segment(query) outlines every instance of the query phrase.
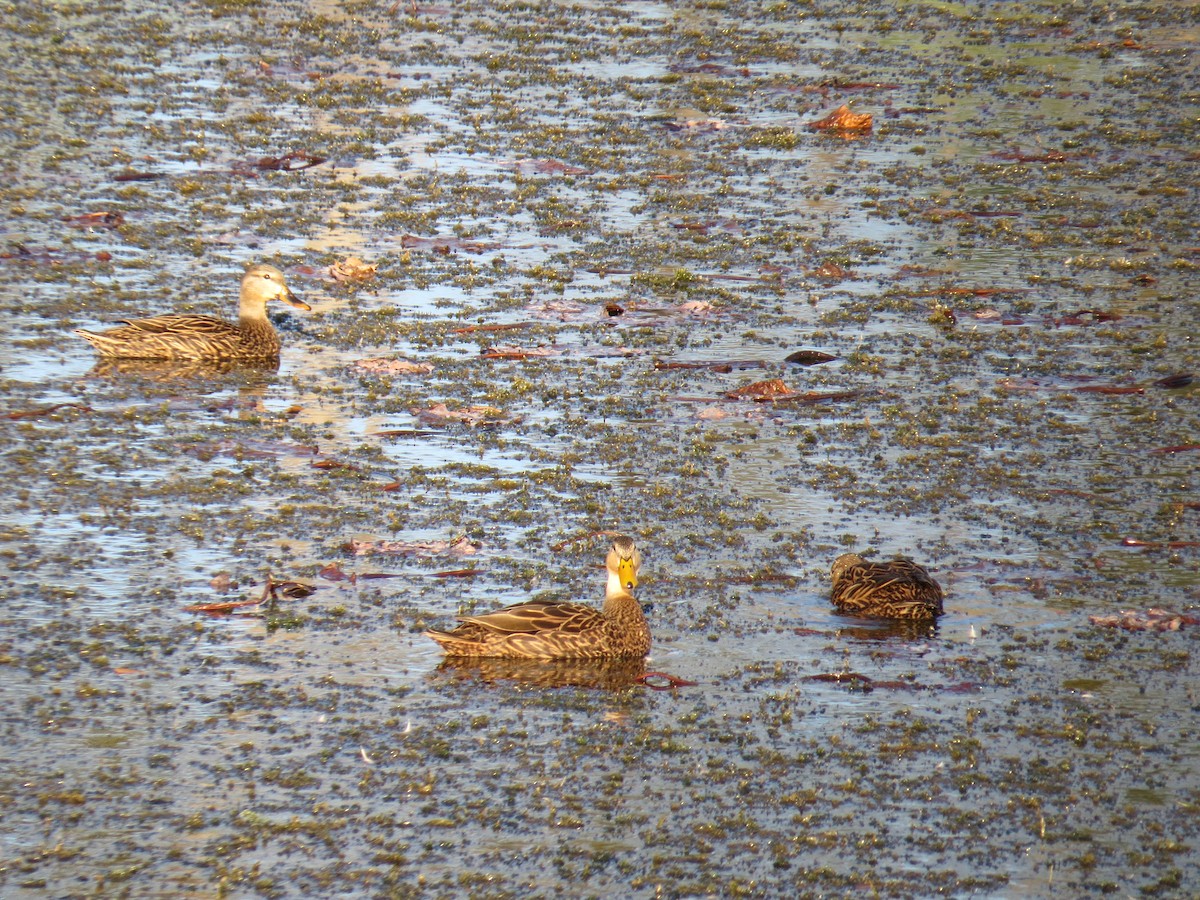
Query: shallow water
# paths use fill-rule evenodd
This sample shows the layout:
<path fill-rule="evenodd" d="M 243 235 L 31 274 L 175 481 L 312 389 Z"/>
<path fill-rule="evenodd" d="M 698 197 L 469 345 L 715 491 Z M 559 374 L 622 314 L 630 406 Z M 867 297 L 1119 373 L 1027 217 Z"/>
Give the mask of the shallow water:
<path fill-rule="evenodd" d="M 1154 383 L 1196 369 L 1195 31 L 1173 7 L 907 4 L 877 13 L 836 5 L 204 3 L 193 5 L 19 7 L 4 21 L 6 216 L 0 274 L 1 477 L 0 661 L 5 665 L 0 892 L 5 896 L 817 896 L 1192 895 L 1200 891 L 1194 625 L 1166 633 L 1098 629 L 1088 615 L 1197 605 L 1195 454 L 1197 387 Z M 631 533 L 647 557 L 639 587 L 656 640 L 648 666 L 696 684 L 654 692 L 613 666 L 447 666 L 421 631 L 463 612 L 541 596 L 598 600 L 606 529 Z M 277 371 L 200 372 L 160 366 L 106 375 L 70 330 L 175 309 L 230 316 L 239 272 L 257 259 L 279 264 L 313 312 L 274 312 L 284 349 Z M 946 587 L 948 613 L 934 629 L 893 628 L 834 615 L 828 604 L 828 565 L 846 549 L 917 557 Z M 734 401 L 725 392 L 773 377 L 800 391 L 861 393 L 816 404 Z M 467 536 L 475 554 L 352 555 L 349 541 L 450 541 Z M 311 596 L 206 617 L 191 606 L 261 597 L 268 577 L 313 585 Z M 805 127 L 843 103 L 875 117 L 871 134 L 842 138 Z M 503 421 L 480 427 L 422 422 L 417 413 L 436 405 L 496 407 Z M 430 374 L 379 376 L 355 367 L 361 359 L 403 357 L 432 365 Z M 351 255 L 379 266 L 371 282 L 338 284 L 323 269 Z M 256 160 L 304 151 L 328 162 L 297 171 L 259 171 Z M 797 348 L 839 357 L 808 369 L 783 362 Z M 552 352 L 522 360 L 485 358 L 495 345 Z M 735 362 L 729 369 L 658 369 L 655 362 Z M 123 224 L 95 228 L 75 217 L 117 211 Z"/>

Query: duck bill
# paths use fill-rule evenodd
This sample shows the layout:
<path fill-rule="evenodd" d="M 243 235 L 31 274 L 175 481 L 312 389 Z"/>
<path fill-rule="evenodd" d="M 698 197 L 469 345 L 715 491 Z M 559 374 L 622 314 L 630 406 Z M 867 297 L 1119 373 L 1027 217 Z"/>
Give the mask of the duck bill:
<path fill-rule="evenodd" d="M 618 564 L 618 576 L 622 585 L 624 586 L 626 590 L 631 591 L 637 586 L 637 576 L 635 563 L 633 559 L 621 559 Z"/>
<path fill-rule="evenodd" d="M 290 289 L 285 287 L 285 292 L 279 297 L 286 303 L 295 308 L 306 311 L 311 311 L 311 306 L 297 297 Z"/>

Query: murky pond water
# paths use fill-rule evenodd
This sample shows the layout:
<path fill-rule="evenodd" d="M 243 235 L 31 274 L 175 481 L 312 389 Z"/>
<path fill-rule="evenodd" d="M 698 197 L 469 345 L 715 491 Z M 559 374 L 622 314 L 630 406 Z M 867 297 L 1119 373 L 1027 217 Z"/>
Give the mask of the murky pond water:
<path fill-rule="evenodd" d="M 14 5 L 4 17 L 4 245 L 1 249 L 0 657 L 4 706 L 0 891 L 4 896 L 910 896 L 1192 895 L 1200 893 L 1196 625 L 1165 631 L 1097 628 L 1088 617 L 1200 603 L 1195 384 L 1197 297 L 1197 37 L 1194 9 L 1134 3 L 899 4 L 877 12 L 849 3 L 267 3 L 211 0 L 189 4 Z M 539 596 L 599 600 L 605 530 L 631 533 L 647 556 L 640 589 L 656 642 L 648 666 L 696 684 L 651 691 L 628 666 L 448 665 L 421 631 L 461 613 Z M 231 315 L 240 271 L 259 259 L 279 265 L 313 311 L 274 312 L 284 354 L 270 371 L 99 366 L 71 330 L 169 310 Z M 946 587 L 948 612 L 935 629 L 890 628 L 830 612 L 828 566 L 845 549 L 919 558 Z M 209 617 L 194 606 L 262 597 L 268 577 L 312 585 L 311 595 Z M 772 378 L 825 401 L 757 403 L 727 393 Z M 874 116 L 870 133 L 832 134 L 808 126 L 844 103 Z M 436 420 L 436 406 L 494 408 L 477 427 Z M 335 281 L 328 268 L 353 256 L 378 267 L 369 281 Z M 384 375 L 359 363 L 408 358 L 429 371 Z M 354 553 L 386 540 L 427 546 L 421 553 Z M 289 155 L 326 162 L 282 172 L 260 162 Z M 807 368 L 784 361 L 796 349 L 836 358 Z"/>

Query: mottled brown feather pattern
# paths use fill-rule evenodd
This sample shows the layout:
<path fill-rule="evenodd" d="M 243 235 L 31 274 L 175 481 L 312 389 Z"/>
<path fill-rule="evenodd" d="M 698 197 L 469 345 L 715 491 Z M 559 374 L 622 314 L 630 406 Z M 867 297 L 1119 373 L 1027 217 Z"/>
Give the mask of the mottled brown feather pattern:
<path fill-rule="evenodd" d="M 186 314 L 173 314 L 126 321 L 122 326 L 102 332 L 79 330 L 75 333 L 90 342 L 102 356 L 115 358 L 158 359 L 258 360 L 277 358 L 280 350 L 278 337 L 266 314 L 266 302 L 277 299 L 304 310 L 311 309 L 293 294 L 286 284 L 284 274 L 270 265 L 257 265 L 248 270 L 241 282 L 238 323 L 234 324 L 210 316 Z"/>
<path fill-rule="evenodd" d="M 460 625 L 450 631 L 427 631 L 426 635 L 440 644 L 449 656 L 525 659 L 592 659 L 644 657 L 650 649 L 649 627 L 640 604 L 630 592 L 635 585 L 640 555 L 630 538 L 618 537 L 607 557 L 608 581 L 605 604 L 600 610 L 582 604 L 540 601 L 518 604 L 480 615 L 460 617 Z"/>
<path fill-rule="evenodd" d="M 915 619 L 934 618 L 943 614 L 943 593 L 941 588 L 923 567 L 907 559 L 898 559 L 887 562 L 869 563 L 856 554 L 845 554 L 837 558 L 832 567 L 832 602 L 839 612 L 850 615 L 880 618 Z"/>

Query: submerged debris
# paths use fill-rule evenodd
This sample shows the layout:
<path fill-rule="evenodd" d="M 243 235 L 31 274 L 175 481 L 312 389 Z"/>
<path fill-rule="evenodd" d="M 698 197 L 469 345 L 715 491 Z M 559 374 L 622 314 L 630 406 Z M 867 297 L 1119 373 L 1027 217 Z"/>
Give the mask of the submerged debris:
<path fill-rule="evenodd" d="M 420 363 L 404 358 L 369 358 L 355 361 L 354 368 L 367 373 L 381 375 L 402 375 L 415 374 L 422 375 L 431 373 L 434 367 L 428 363 Z"/>
<path fill-rule="evenodd" d="M 440 540 L 428 541 L 372 540 L 352 539 L 346 546 L 347 551 L 356 556 L 371 554 L 381 554 L 411 556 L 428 556 L 446 554 L 454 556 L 464 556 L 473 555 L 479 551 L 480 545 L 463 536 L 451 541 Z"/>
<path fill-rule="evenodd" d="M 473 405 L 450 410 L 445 403 L 440 402 L 424 409 L 414 409 L 410 412 L 424 425 L 444 425 L 459 423 L 474 427 L 493 427 L 518 421 L 519 417 L 506 414 L 501 410 L 487 405 Z"/>
<path fill-rule="evenodd" d="M 1159 608 L 1150 608 L 1145 610 L 1122 610 L 1119 614 L 1093 615 L 1088 616 L 1089 622 L 1100 627 L 1115 628 L 1131 631 L 1178 631 L 1184 626 L 1200 625 L 1200 614 L 1181 613 Z"/>

